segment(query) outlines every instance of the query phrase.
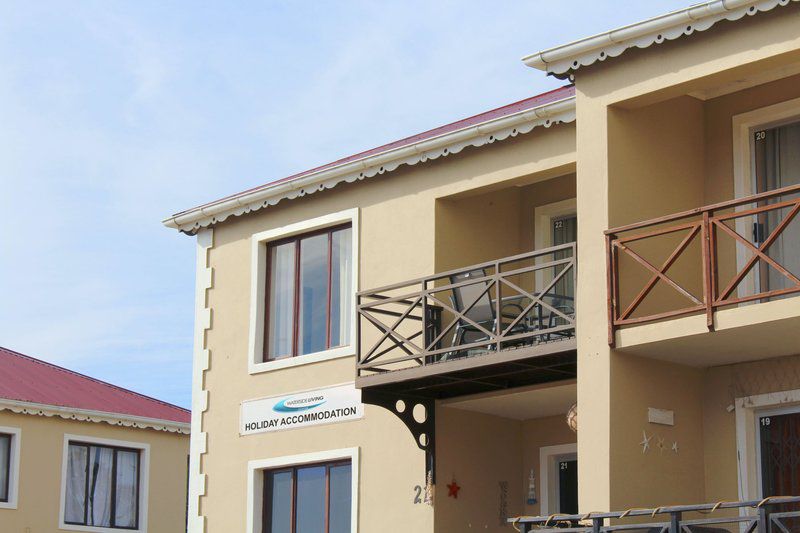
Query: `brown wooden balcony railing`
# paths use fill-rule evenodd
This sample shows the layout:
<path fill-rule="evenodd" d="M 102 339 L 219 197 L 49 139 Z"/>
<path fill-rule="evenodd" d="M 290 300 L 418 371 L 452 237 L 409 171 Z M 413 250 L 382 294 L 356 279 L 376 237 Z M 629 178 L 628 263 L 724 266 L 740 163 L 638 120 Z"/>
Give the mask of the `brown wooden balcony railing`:
<path fill-rule="evenodd" d="M 520 517 L 508 519 L 509 523 L 516 531 L 526 533 L 534 531 L 544 533 L 608 533 L 622 531 L 633 533 L 741 533 L 761 533 L 796 532 L 800 523 L 800 497 L 774 497 L 761 500 L 658 507 L 651 509 L 640 508 L 614 512 L 598 512 L 579 515 L 557 515 L 533 517 Z M 613 524 L 606 523 L 613 520 Z"/>
<path fill-rule="evenodd" d="M 357 293 L 357 376 L 361 376 L 435 365 L 488 353 L 496 353 L 503 350 L 541 345 L 575 337 L 575 243 L 570 243 Z"/>
<path fill-rule="evenodd" d="M 622 326 L 656 321 L 672 317 L 705 312 L 708 329 L 713 329 L 714 312 L 721 307 L 779 297 L 800 291 L 800 263 L 791 252 L 788 259 L 782 259 L 783 254 L 772 253 L 770 248 L 786 235 L 792 223 L 792 240 L 800 229 L 800 184 L 611 229 L 606 231 L 609 344 L 614 344 L 615 329 Z M 672 299 L 668 308 L 659 307 L 652 297 L 653 291 L 659 282 L 680 297 L 681 305 Z M 677 280 L 670 270 L 679 261 L 683 262 L 685 282 Z M 647 275 L 644 284 L 631 285 L 642 280 L 631 274 L 637 269 Z M 645 250 L 661 257 L 661 261 L 646 258 Z M 630 263 L 625 272 L 620 268 L 623 258 Z M 751 281 L 749 288 L 744 280 L 755 279 L 755 269 L 761 281 Z M 772 274 L 773 282 L 764 281 L 768 272 Z M 648 304 L 656 304 L 644 311 Z"/>

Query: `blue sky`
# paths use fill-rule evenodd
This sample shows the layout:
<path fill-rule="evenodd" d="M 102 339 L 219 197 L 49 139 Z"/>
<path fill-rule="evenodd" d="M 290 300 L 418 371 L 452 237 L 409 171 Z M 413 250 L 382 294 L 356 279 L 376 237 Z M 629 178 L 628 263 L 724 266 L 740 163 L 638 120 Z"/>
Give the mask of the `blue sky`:
<path fill-rule="evenodd" d="M 0 2 L 0 295 L 0 345 L 11 348 L 180 405 L 189 406 L 193 317 L 194 240 L 163 227 L 159 221 L 173 212 L 562 85 L 518 61 L 525 54 L 685 6 L 687 1 L 614 2 L 591 0 L 534 1 L 260 2 Z"/>

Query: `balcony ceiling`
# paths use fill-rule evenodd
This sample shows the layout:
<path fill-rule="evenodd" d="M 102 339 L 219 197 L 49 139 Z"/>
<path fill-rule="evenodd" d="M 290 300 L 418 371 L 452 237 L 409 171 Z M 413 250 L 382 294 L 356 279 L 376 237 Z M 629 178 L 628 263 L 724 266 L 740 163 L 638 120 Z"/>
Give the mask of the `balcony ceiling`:
<path fill-rule="evenodd" d="M 459 409 L 519 420 L 526 420 L 566 414 L 570 407 L 576 402 L 577 394 L 577 386 L 574 379 L 569 381 L 526 387 L 495 393 L 488 393 L 461 398 L 448 400 L 442 403 L 443 407 Z"/>

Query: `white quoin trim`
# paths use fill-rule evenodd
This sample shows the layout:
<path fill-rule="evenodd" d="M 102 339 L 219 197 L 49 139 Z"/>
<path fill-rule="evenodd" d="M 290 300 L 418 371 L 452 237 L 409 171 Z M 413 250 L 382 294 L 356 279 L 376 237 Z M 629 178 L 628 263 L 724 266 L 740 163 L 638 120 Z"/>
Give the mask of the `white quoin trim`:
<path fill-rule="evenodd" d="M 477 147 L 529 132 L 538 126 L 549 127 L 554 124 L 571 122 L 575 120 L 575 96 L 567 98 L 515 113 L 417 142 L 331 167 L 290 180 L 268 185 L 171 216 L 162 222 L 165 226 L 188 233 L 194 233 L 201 228 L 223 221 L 232 215 L 237 216 L 274 205 L 284 199 L 291 199 L 334 187 L 343 182 L 352 182 L 390 172 L 403 165 L 412 165 L 459 152 L 469 145 Z"/>
<path fill-rule="evenodd" d="M 192 405 L 190 447 L 189 485 L 187 529 L 188 533 L 205 533 L 205 517 L 200 514 L 200 497 L 206 494 L 206 476 L 201 469 L 201 455 L 207 452 L 207 434 L 202 431 L 202 417 L 208 406 L 208 392 L 204 387 L 204 372 L 209 369 L 210 353 L 206 346 L 206 333 L 211 327 L 211 310 L 207 305 L 207 291 L 213 287 L 213 270 L 210 266 L 209 252 L 213 246 L 213 229 L 204 229 L 197 232 L 195 317 L 192 387 Z"/>
<path fill-rule="evenodd" d="M 705 31 L 718 22 L 724 20 L 738 20 L 747 15 L 751 16 L 797 0 L 711 0 L 636 23 L 526 56 L 521 59 L 528 66 L 542 70 L 561 78 L 565 77 L 582 66 L 587 66 L 610 57 L 617 57 L 630 48 L 646 48 L 654 44 L 659 44 L 667 40 L 674 40 L 697 31 Z"/>

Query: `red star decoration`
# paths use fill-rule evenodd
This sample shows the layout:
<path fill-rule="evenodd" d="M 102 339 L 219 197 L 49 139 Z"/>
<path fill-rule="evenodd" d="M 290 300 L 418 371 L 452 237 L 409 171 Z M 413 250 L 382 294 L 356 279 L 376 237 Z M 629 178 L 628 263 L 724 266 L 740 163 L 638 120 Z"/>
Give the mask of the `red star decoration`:
<path fill-rule="evenodd" d="M 454 479 L 450 484 L 446 485 L 448 489 L 448 497 L 452 497 L 456 499 L 458 498 L 458 493 L 461 488 L 460 485 L 459 487 Z"/>

